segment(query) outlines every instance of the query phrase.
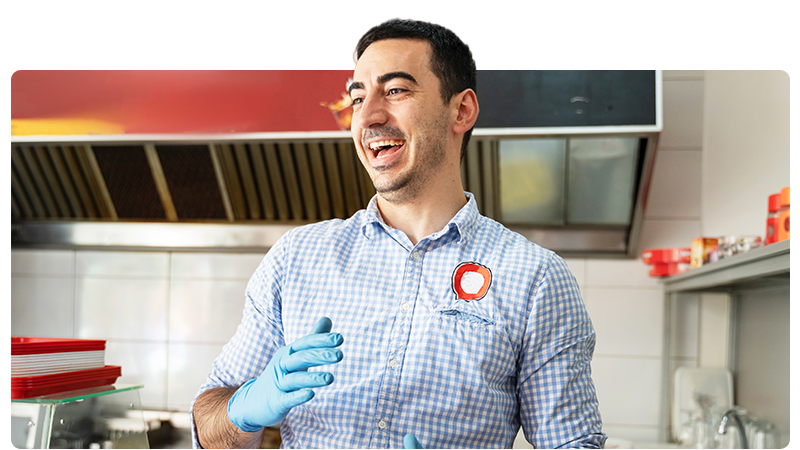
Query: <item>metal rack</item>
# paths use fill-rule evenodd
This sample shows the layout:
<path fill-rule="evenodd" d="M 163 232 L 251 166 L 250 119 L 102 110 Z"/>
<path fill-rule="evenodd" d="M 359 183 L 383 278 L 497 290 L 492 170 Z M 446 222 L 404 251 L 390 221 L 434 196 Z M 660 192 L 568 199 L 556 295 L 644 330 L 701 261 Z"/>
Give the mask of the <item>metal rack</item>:
<path fill-rule="evenodd" d="M 664 319 L 664 334 L 662 360 L 661 426 L 659 432 L 660 441 L 665 442 L 672 440 L 671 432 L 670 405 L 672 379 L 670 367 L 671 343 L 671 326 L 674 321 L 673 303 L 678 301 L 680 294 L 710 292 L 727 293 L 733 301 L 737 301 L 738 295 L 743 292 L 767 289 L 788 289 L 790 278 L 790 240 L 785 240 L 720 261 L 670 277 L 664 281 L 665 308 Z M 735 374 L 736 362 L 736 325 L 738 321 L 738 308 L 730 307 L 731 334 L 728 367 Z"/>

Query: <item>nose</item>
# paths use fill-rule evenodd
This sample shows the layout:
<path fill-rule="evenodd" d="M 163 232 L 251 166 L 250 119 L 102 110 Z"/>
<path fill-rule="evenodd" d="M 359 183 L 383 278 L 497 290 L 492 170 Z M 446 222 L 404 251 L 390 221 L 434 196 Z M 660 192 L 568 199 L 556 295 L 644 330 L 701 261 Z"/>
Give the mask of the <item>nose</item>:
<path fill-rule="evenodd" d="M 368 95 L 363 98 L 361 105 L 356 110 L 353 115 L 354 121 L 359 128 L 364 129 L 369 129 L 373 127 L 384 125 L 388 119 L 388 115 L 382 98 L 378 95 Z"/>

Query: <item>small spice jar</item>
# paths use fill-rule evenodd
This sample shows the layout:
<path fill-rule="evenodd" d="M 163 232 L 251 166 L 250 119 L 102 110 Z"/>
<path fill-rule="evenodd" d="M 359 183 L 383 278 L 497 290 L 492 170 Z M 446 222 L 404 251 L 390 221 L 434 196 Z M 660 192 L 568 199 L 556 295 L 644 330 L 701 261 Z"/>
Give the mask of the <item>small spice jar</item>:
<path fill-rule="evenodd" d="M 781 193 L 769 195 L 768 202 L 768 212 L 766 224 L 765 244 L 770 244 L 778 241 L 779 212 L 781 204 Z"/>

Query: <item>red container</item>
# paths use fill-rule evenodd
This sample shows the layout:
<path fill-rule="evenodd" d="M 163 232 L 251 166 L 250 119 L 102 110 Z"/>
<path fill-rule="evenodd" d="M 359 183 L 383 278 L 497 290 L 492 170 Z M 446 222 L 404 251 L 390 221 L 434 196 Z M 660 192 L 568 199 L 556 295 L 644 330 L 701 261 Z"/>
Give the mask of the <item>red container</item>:
<path fill-rule="evenodd" d="M 679 262 L 681 263 L 664 263 L 654 264 L 652 268 L 649 273 L 650 276 L 657 277 L 664 277 L 678 274 L 687 271 L 691 267 L 689 263 Z"/>
<path fill-rule="evenodd" d="M 768 197 L 768 212 L 766 228 L 765 244 L 770 244 L 778 241 L 779 212 L 781 204 L 781 194 L 775 194 Z"/>
<path fill-rule="evenodd" d="M 76 352 L 105 350 L 106 340 L 75 339 L 59 338 L 25 337 L 11 337 L 11 355 L 18 355 L 36 354 L 51 353 Z"/>
<path fill-rule="evenodd" d="M 75 390 L 114 384 L 121 373 L 121 366 L 106 366 L 101 368 L 30 377 L 11 377 L 11 399 L 17 399 L 29 398 Z"/>
<path fill-rule="evenodd" d="M 666 248 L 664 249 L 648 249 L 643 251 L 641 256 L 644 263 L 649 265 L 653 264 L 674 263 L 690 263 L 691 259 L 691 248 Z"/>

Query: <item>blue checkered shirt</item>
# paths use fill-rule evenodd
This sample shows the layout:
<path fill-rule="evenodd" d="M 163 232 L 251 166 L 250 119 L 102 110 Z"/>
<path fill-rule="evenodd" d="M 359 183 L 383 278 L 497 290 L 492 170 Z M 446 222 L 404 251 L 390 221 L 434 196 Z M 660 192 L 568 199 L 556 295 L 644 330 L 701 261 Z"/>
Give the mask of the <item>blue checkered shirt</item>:
<path fill-rule="evenodd" d="M 293 448 L 403 448 L 403 435 L 413 432 L 425 448 L 510 448 L 521 425 L 528 441 L 537 448 L 572 447 L 602 447 L 605 442 L 590 365 L 596 337 L 575 280 L 562 258 L 479 214 L 474 198 L 467 192 L 468 204 L 441 230 L 413 244 L 404 233 L 383 223 L 374 200 L 348 220 L 332 220 L 291 229 L 272 247 L 248 284 L 242 324 L 215 362 L 199 394 L 213 387 L 236 386 L 260 375 L 277 349 L 309 333 L 320 316 L 332 318 L 333 329 L 345 337 L 342 362 L 309 370 L 326 370 L 335 375 L 333 385 L 316 389 L 316 397 L 291 411 L 281 425 L 282 446 Z M 458 265 L 466 262 L 479 264 L 489 270 L 492 280 L 482 299 L 460 300 L 453 281 Z M 193 420 L 193 442 L 198 446 Z"/>

